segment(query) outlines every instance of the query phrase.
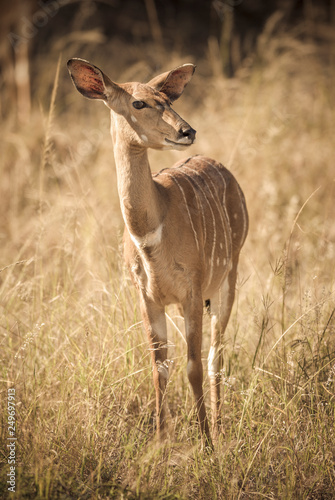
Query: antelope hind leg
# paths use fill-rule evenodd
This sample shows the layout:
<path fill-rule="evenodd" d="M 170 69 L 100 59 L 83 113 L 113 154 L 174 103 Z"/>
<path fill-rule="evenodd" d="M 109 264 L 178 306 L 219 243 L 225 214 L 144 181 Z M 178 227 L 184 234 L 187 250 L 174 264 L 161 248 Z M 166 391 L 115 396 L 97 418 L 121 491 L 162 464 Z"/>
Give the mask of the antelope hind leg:
<path fill-rule="evenodd" d="M 221 422 L 221 404 L 220 389 L 222 377 L 223 361 L 223 336 L 228 323 L 235 295 L 235 290 L 237 261 L 223 282 L 217 293 L 210 299 L 211 329 L 211 344 L 208 359 L 208 371 L 210 382 L 211 403 L 212 417 L 212 432 L 214 441 L 217 441 L 220 432 Z"/>

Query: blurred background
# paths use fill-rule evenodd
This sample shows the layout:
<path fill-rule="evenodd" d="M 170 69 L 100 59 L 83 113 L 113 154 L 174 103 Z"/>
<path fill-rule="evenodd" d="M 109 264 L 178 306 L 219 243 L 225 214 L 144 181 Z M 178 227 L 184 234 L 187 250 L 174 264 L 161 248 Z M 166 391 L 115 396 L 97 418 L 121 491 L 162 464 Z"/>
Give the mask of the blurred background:
<path fill-rule="evenodd" d="M 333 0 L 269 0 L 265 2 L 258 0 L 86 0 L 14 0 L 1 5 L 0 27 L 1 39 L 0 59 L 1 77 L 1 114 L 3 118 L 15 113 L 21 122 L 27 121 L 32 106 L 48 95 L 51 79 L 44 78 L 41 86 L 41 73 L 54 68 L 60 53 L 65 61 L 69 56 L 78 55 L 88 59 L 93 57 L 97 63 L 105 65 L 117 77 L 149 76 L 160 69 L 168 61 L 174 58 L 191 58 L 199 64 L 199 71 L 205 76 L 222 75 L 228 78 L 244 74 L 256 63 L 266 59 L 266 52 L 273 37 L 290 32 L 295 42 L 315 43 L 326 64 L 332 54 L 330 47 L 334 42 L 335 4 Z M 288 50 L 284 43 L 280 50 Z"/>

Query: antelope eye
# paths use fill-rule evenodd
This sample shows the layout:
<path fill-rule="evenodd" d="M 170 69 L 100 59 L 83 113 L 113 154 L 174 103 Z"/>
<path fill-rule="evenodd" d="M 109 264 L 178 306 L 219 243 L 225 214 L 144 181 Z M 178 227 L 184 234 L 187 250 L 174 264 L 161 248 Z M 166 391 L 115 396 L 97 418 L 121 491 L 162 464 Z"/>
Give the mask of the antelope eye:
<path fill-rule="evenodd" d="M 137 109 L 142 109 L 148 106 L 147 105 L 145 102 L 141 101 L 135 101 L 132 103 L 134 108 Z"/>

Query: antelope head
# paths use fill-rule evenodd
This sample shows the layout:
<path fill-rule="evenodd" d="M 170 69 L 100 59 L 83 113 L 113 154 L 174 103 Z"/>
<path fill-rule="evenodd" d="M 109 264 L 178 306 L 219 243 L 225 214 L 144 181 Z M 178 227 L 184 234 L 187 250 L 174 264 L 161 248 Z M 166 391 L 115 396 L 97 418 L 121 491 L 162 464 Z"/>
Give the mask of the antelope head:
<path fill-rule="evenodd" d="M 98 68 L 87 61 L 77 58 L 68 60 L 68 68 L 72 79 L 78 91 L 87 98 L 101 100 L 112 110 L 112 119 L 117 122 L 118 129 L 122 128 L 123 136 L 127 136 L 130 143 L 144 148 L 163 149 L 173 149 L 182 150 L 193 144 L 195 140 L 196 131 L 172 109 L 172 103 L 181 96 L 184 89 L 192 77 L 195 70 L 194 64 L 186 64 L 168 72 L 162 73 L 145 84 L 136 82 L 120 84 L 114 82 Z"/>

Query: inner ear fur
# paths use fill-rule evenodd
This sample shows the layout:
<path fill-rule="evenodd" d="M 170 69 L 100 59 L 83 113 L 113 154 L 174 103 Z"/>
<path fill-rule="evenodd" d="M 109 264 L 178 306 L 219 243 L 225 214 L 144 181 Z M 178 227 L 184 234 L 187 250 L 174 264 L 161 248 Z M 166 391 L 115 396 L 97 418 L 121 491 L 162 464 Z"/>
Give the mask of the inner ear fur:
<path fill-rule="evenodd" d="M 171 101 L 173 101 L 179 98 L 184 90 L 184 89 L 191 79 L 193 75 L 196 67 L 192 64 L 185 64 L 171 71 L 163 73 L 155 77 L 147 83 L 148 85 L 158 91 L 166 94 Z"/>
<path fill-rule="evenodd" d="M 110 80 L 108 76 L 103 73 L 99 68 L 85 60 L 77 58 L 73 58 L 68 61 L 67 65 L 72 81 L 79 92 L 86 97 L 92 99 L 99 99 L 107 101 L 109 94 L 111 90 L 121 91 L 121 88 L 115 83 Z"/>

